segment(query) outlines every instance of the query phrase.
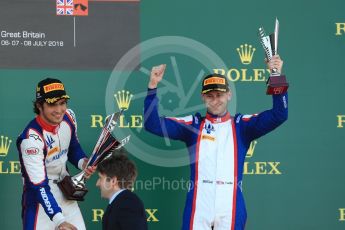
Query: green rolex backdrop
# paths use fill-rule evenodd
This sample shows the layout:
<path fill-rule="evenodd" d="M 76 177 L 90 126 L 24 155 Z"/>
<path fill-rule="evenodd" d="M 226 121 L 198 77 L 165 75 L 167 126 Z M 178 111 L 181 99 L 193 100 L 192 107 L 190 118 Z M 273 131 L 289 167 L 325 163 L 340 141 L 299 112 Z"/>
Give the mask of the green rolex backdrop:
<path fill-rule="evenodd" d="M 243 191 L 245 197 L 248 215 L 246 230 L 260 230 L 345 229 L 344 137 L 345 110 L 341 102 L 345 95 L 344 62 L 345 38 L 345 1 L 337 0 L 296 1 L 266 0 L 262 1 L 146 0 L 111 1 L 103 0 L 1 0 L 0 7 L 0 179 L 1 186 L 0 229 L 21 229 L 21 205 L 22 183 L 19 160 L 15 144 L 15 139 L 33 117 L 32 106 L 37 82 L 49 76 L 58 78 L 63 82 L 70 98 L 68 105 L 76 114 L 78 125 L 78 137 L 86 153 L 90 154 L 92 150 L 106 116 L 122 107 L 127 108 L 114 135 L 121 137 L 131 135 L 131 140 L 127 147 L 131 158 L 136 163 L 139 173 L 134 190 L 144 202 L 149 229 L 180 229 L 185 199 L 190 184 L 188 154 L 184 144 L 154 136 L 143 129 L 143 102 L 146 94 L 149 75 L 152 66 L 163 63 L 168 64 L 164 80 L 159 86 L 160 112 L 167 116 L 183 116 L 205 111 L 200 96 L 201 78 L 212 71 L 226 75 L 230 82 L 233 96 L 229 109 L 232 115 L 236 113 L 253 114 L 271 108 L 272 98 L 264 94 L 269 73 L 264 61 L 264 53 L 257 35 L 258 27 L 263 26 L 268 34 L 273 32 L 275 18 L 279 18 L 280 26 L 278 51 L 284 62 L 283 70 L 290 84 L 289 93 L 289 120 L 271 133 L 253 142 L 247 154 L 244 170 Z M 95 174 L 87 183 L 89 190 L 85 201 L 79 203 L 88 229 L 101 229 L 101 219 L 108 202 L 100 198 Z M 72 175 L 78 172 L 73 166 L 68 165 Z M 83 4 L 83 8 L 76 8 L 75 4 Z"/>

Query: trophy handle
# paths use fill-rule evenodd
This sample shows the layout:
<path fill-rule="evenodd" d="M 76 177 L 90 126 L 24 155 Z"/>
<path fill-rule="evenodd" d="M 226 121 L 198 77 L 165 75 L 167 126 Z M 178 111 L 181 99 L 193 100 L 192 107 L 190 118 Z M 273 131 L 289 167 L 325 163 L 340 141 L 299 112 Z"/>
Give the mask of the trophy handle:
<path fill-rule="evenodd" d="M 279 53 L 278 52 L 278 44 L 279 28 L 279 22 L 277 18 L 276 17 L 275 25 L 274 36 L 274 40 L 275 54 Z"/>
<path fill-rule="evenodd" d="M 73 181 L 75 185 L 80 184 L 85 184 L 85 170 L 84 168 L 81 172 L 72 177 L 72 181 Z M 129 135 L 119 142 L 118 146 L 115 146 L 114 150 L 120 149 L 121 148 L 128 143 L 130 139 L 130 135 Z M 105 158 L 101 160 L 101 161 L 107 158 L 111 156 L 111 154 L 108 154 Z M 89 159 L 88 164 L 87 163 L 86 167 L 91 166 L 89 165 L 90 160 Z M 100 161 L 98 162 L 97 162 L 97 158 L 94 162 L 99 163 Z"/>
<path fill-rule="evenodd" d="M 86 187 L 86 168 L 90 166 L 94 166 L 96 165 L 107 156 L 110 156 L 115 149 L 119 149 L 129 141 L 129 136 L 124 139 L 118 142 L 115 137 L 111 133 L 114 129 L 117 124 L 117 122 L 121 115 L 123 111 L 122 109 L 120 112 L 114 113 L 110 115 L 107 119 L 96 144 L 92 153 L 88 160 L 84 169 L 79 173 L 73 177 L 69 176 L 65 176 L 62 180 L 58 182 L 58 185 L 65 197 L 70 200 L 76 200 L 80 201 L 84 200 L 84 197 L 88 191 Z"/>
<path fill-rule="evenodd" d="M 88 165 L 89 167 L 91 162 L 94 162 L 94 156 L 97 151 L 102 143 L 104 138 L 108 132 L 110 133 L 113 131 L 117 124 L 118 119 L 119 119 L 122 114 L 124 110 L 122 108 L 120 111 L 112 114 L 106 119 L 106 122 L 103 129 L 102 130 L 99 138 L 96 144 L 88 161 L 86 165 L 86 168 Z"/>

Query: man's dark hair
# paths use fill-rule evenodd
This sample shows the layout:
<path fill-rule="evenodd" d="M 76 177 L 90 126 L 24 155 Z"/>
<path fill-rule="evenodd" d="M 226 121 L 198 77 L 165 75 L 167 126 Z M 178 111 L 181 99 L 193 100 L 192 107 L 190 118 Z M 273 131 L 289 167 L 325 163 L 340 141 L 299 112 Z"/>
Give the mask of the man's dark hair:
<path fill-rule="evenodd" d="M 120 184 L 118 184 L 121 189 L 125 188 L 126 189 L 131 189 L 137 176 L 137 170 L 135 164 L 123 153 L 113 153 L 113 155 L 99 163 L 97 167 L 97 170 L 102 174 L 106 175 L 106 176 L 111 178 L 116 177 L 119 183 Z"/>
<path fill-rule="evenodd" d="M 40 113 L 39 108 L 38 110 L 38 106 L 39 104 L 42 108 L 43 107 L 44 101 L 40 100 L 41 101 L 33 101 L 33 110 L 35 114 L 39 115 Z"/>

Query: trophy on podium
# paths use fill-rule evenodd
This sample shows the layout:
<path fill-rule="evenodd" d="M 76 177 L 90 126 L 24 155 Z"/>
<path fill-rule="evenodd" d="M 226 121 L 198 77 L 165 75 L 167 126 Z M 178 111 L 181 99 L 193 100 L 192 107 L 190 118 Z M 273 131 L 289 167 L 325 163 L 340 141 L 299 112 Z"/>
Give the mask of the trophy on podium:
<path fill-rule="evenodd" d="M 109 116 L 108 117 L 92 153 L 87 163 L 85 169 L 89 166 L 97 166 L 100 162 L 108 157 L 112 154 L 114 150 L 119 149 L 128 143 L 130 136 L 128 136 L 119 142 L 111 133 L 117 125 L 117 122 L 123 111 L 122 109 L 120 112 L 114 113 Z M 78 174 L 72 177 L 70 176 L 66 176 L 57 184 L 67 199 L 74 200 L 83 201 L 85 196 L 88 191 L 85 184 L 85 171 L 83 170 Z"/>
<path fill-rule="evenodd" d="M 266 35 L 264 30 L 261 26 L 258 33 L 260 41 L 264 49 L 266 57 L 268 61 L 271 60 L 273 56 L 277 54 L 278 46 L 279 21 L 276 19 L 275 25 L 275 29 L 274 33 L 267 36 Z M 289 84 L 287 83 L 285 75 L 280 75 L 282 74 L 277 71 L 277 69 L 272 69 L 271 72 L 270 76 L 267 82 L 267 89 L 266 94 L 271 95 L 281 94 L 286 92 L 289 86 Z"/>

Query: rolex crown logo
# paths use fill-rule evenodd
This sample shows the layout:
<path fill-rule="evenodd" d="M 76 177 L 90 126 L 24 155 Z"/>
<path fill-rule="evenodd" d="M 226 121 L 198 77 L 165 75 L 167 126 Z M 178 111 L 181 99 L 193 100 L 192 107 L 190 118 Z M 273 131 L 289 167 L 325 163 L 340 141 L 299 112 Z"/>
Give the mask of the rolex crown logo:
<path fill-rule="evenodd" d="M 0 156 L 6 156 L 8 153 L 12 140 L 8 139 L 8 137 L 1 136 L 0 149 Z"/>
<path fill-rule="evenodd" d="M 248 150 L 246 154 L 247 159 L 248 158 L 251 158 L 254 154 L 254 150 L 257 143 L 256 139 L 255 141 L 253 141 L 251 142 Z"/>
<path fill-rule="evenodd" d="M 253 45 L 243 44 L 245 45 L 241 45 L 239 49 L 238 47 L 237 50 L 239 54 L 242 64 L 248 65 L 249 64 L 252 62 L 253 55 L 256 49 L 253 47 L 251 46 Z"/>
<path fill-rule="evenodd" d="M 114 96 L 116 100 L 118 107 L 121 110 L 127 110 L 129 107 L 131 100 L 133 96 L 129 91 L 121 90 L 123 91 L 118 91 L 116 95 L 115 93 Z"/>

